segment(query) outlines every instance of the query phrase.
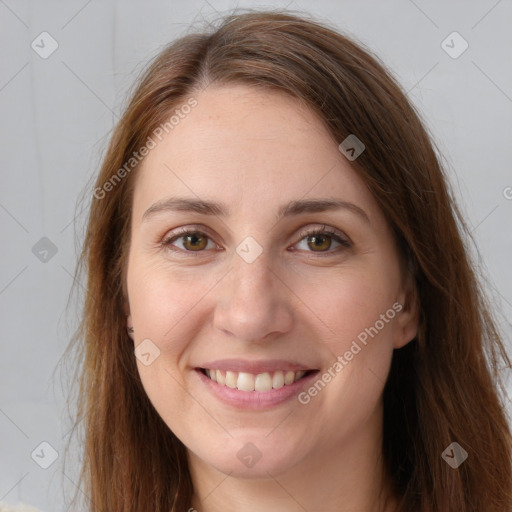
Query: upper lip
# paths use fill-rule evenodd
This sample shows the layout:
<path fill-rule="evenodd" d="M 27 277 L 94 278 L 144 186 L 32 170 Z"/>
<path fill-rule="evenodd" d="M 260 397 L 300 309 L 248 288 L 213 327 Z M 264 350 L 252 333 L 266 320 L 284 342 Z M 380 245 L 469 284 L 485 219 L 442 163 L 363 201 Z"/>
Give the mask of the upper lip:
<path fill-rule="evenodd" d="M 242 372 L 257 374 L 268 372 L 272 372 L 281 370 L 286 371 L 315 370 L 316 368 L 287 360 L 281 360 L 277 359 L 256 361 L 254 360 L 230 359 L 222 359 L 203 363 L 199 368 L 208 369 L 215 369 L 227 371 Z"/>

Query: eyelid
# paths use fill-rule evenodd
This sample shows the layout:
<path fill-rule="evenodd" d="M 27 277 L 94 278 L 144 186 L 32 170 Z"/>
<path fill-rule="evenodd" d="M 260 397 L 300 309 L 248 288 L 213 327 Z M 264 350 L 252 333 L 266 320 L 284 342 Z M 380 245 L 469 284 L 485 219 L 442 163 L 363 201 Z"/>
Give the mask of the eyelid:
<path fill-rule="evenodd" d="M 300 231 L 298 235 L 300 237 L 299 242 L 305 237 L 313 235 L 316 233 L 323 234 L 327 234 L 338 237 L 345 243 L 352 246 L 352 242 L 348 236 L 342 231 L 329 225 L 325 224 L 318 224 L 317 226 L 305 228 Z"/>
<path fill-rule="evenodd" d="M 326 251 L 298 250 L 303 254 L 305 258 L 311 259 L 335 257 L 340 255 L 340 253 L 349 249 L 352 248 L 353 244 L 349 237 L 345 233 L 334 227 L 323 224 L 319 226 L 306 228 L 300 232 L 298 236 L 299 240 L 294 245 L 299 244 L 308 237 L 318 235 L 326 235 L 333 240 L 333 242 L 338 244 L 338 247 L 330 248 Z M 298 251 L 294 247 L 292 251 Z"/>
<path fill-rule="evenodd" d="M 186 226 L 178 227 L 170 233 L 166 233 L 159 245 L 160 245 L 176 253 L 180 253 L 191 254 L 195 256 L 198 256 L 207 251 L 185 251 L 182 249 L 174 247 L 170 242 L 175 239 L 178 239 L 192 233 L 204 234 L 208 239 L 210 241 L 216 245 L 218 245 L 215 241 L 209 229 L 203 225 L 188 225 Z"/>
<path fill-rule="evenodd" d="M 203 233 L 207 235 L 211 238 L 211 231 L 207 227 L 203 225 L 198 225 L 192 224 L 190 225 L 182 226 L 174 229 L 169 232 L 168 231 L 164 237 L 163 236 L 164 240 L 169 240 L 180 235 L 186 234 L 192 232 Z"/>

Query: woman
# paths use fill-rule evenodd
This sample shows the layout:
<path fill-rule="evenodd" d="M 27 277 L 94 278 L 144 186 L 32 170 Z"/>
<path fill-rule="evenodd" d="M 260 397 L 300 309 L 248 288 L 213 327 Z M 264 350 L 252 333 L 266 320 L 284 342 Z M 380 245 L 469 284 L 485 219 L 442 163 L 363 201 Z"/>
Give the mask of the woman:
<path fill-rule="evenodd" d="M 85 434 L 81 484 L 92 510 L 133 511 L 303 510 L 344 511 L 468 511 L 488 512 L 512 510 L 511 436 L 502 400 L 498 368 L 511 366 L 464 246 L 465 226 L 453 201 L 430 138 L 401 88 L 374 55 L 323 24 L 285 12 L 253 12 L 227 17 L 216 31 L 187 35 L 165 48 L 142 75 L 113 136 L 95 185 L 82 261 L 88 273 L 85 309 L 75 345 L 82 341 L 79 414 Z"/>

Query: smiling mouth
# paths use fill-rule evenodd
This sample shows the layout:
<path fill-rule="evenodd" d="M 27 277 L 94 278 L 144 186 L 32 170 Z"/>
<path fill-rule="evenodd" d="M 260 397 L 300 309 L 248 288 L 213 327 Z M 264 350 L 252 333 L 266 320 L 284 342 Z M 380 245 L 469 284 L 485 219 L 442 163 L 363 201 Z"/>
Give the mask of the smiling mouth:
<path fill-rule="evenodd" d="M 199 368 L 198 370 L 211 380 L 221 386 L 248 392 L 254 391 L 261 392 L 266 392 L 288 386 L 296 382 L 313 373 L 319 372 L 316 370 L 282 371 L 267 372 L 255 374 L 244 372 L 229 371 L 214 369 Z"/>

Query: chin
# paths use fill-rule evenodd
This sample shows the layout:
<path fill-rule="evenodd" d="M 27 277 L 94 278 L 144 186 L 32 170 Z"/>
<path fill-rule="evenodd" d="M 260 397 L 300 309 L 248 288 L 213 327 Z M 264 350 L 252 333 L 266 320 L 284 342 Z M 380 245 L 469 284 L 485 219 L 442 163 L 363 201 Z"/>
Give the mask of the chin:
<path fill-rule="evenodd" d="M 299 446 L 284 445 L 282 440 L 265 438 L 266 433 L 259 437 L 254 436 L 250 437 L 244 436 L 243 440 L 231 439 L 227 442 L 215 444 L 220 447 L 214 451 L 207 448 L 195 451 L 196 456 L 200 457 L 204 463 L 227 475 L 238 478 L 257 479 L 266 479 L 286 472 L 298 463 L 302 459 Z"/>

